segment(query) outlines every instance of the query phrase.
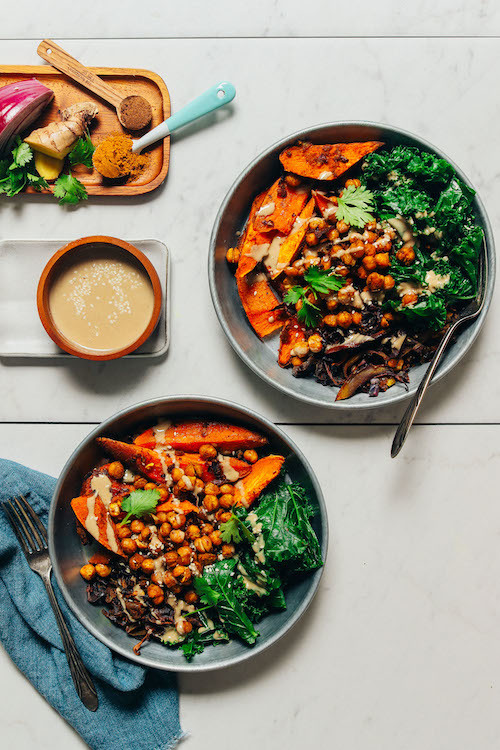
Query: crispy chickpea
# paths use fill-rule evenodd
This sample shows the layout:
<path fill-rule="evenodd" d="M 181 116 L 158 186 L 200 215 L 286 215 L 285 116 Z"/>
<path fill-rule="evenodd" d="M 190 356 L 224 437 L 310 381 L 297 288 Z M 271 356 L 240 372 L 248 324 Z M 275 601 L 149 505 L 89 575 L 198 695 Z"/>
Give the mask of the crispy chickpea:
<path fill-rule="evenodd" d="M 198 600 L 198 596 L 195 591 L 191 589 L 186 592 L 184 596 L 184 601 L 189 604 L 195 604 Z"/>
<path fill-rule="evenodd" d="M 337 221 L 336 225 L 337 231 L 338 229 L 339 234 L 344 234 L 348 232 L 351 226 L 344 221 L 342 220 L 339 221 Z"/>
<path fill-rule="evenodd" d="M 397 250 L 396 255 L 397 260 L 404 265 L 410 265 L 414 262 L 415 258 L 415 252 L 413 247 L 404 245 L 404 246 Z"/>
<path fill-rule="evenodd" d="M 376 220 L 372 220 L 365 225 L 365 229 L 368 231 L 372 231 L 373 232 L 376 228 L 377 224 Z"/>
<path fill-rule="evenodd" d="M 183 472 L 180 468 L 176 467 L 171 471 L 171 476 L 172 480 L 176 483 L 180 481 L 181 480 L 183 476 Z"/>
<path fill-rule="evenodd" d="M 178 551 L 179 560 L 180 564 L 185 565 L 189 565 L 192 555 L 192 549 L 188 546 L 183 546 L 178 548 L 177 553 Z"/>
<path fill-rule="evenodd" d="M 209 523 L 205 523 L 201 526 L 201 530 L 202 534 L 206 535 L 210 533 L 214 530 L 214 526 Z M 223 512 L 218 510 L 218 514 L 215 515 L 218 515 Z"/>
<path fill-rule="evenodd" d="M 287 173 L 284 179 L 285 179 L 285 183 L 290 187 L 297 187 L 301 184 L 301 180 L 299 176 L 296 175 L 291 173 Z"/>
<path fill-rule="evenodd" d="M 350 273 L 350 269 L 348 266 L 342 265 L 338 265 L 335 269 L 335 273 L 340 276 L 347 277 Z"/>
<path fill-rule="evenodd" d="M 394 278 L 390 275 L 386 275 L 384 278 L 384 288 L 385 290 L 389 290 L 393 288 L 395 286 L 395 282 Z"/>
<path fill-rule="evenodd" d="M 366 270 L 363 266 L 360 266 L 357 270 L 357 274 L 359 278 L 363 279 L 367 279 L 366 278 L 368 274 Z"/>
<path fill-rule="evenodd" d="M 164 583 L 164 573 L 161 571 L 156 571 L 152 573 L 151 578 L 151 582 L 159 585 L 163 585 Z"/>
<path fill-rule="evenodd" d="M 346 188 L 351 186 L 356 187 L 356 188 L 361 186 L 361 181 L 357 178 L 350 178 L 346 180 L 345 185 Z"/>
<path fill-rule="evenodd" d="M 137 545 L 134 539 L 125 538 L 121 542 L 121 546 L 125 554 L 129 556 L 134 555 L 137 550 Z"/>
<path fill-rule="evenodd" d="M 134 481 L 134 488 L 137 489 L 143 489 L 148 481 L 145 478 L 139 477 Z"/>
<path fill-rule="evenodd" d="M 103 578 L 107 577 L 111 574 L 111 570 L 110 566 L 102 563 L 97 563 L 95 566 L 95 572 L 96 572 L 98 576 Z"/>
<path fill-rule="evenodd" d="M 176 626 L 175 625 L 177 632 L 181 635 L 185 635 L 191 632 L 193 627 L 191 623 L 187 619 L 182 618 L 177 621 Z"/>
<path fill-rule="evenodd" d="M 194 524 L 190 524 L 187 528 L 186 531 L 186 535 L 188 539 L 193 540 L 199 537 L 201 533 L 199 527 Z"/>
<path fill-rule="evenodd" d="M 141 539 L 146 540 L 151 536 L 151 530 L 149 526 L 146 526 L 141 530 L 140 535 Z"/>
<path fill-rule="evenodd" d="M 165 563 L 168 567 L 172 567 L 178 563 L 178 554 L 176 551 L 172 550 L 165 553 L 163 557 Z"/>
<path fill-rule="evenodd" d="M 177 483 L 174 488 L 174 495 L 178 495 L 182 492 L 188 490 L 192 490 L 193 484 L 192 478 L 186 475 L 180 479 Z"/>
<path fill-rule="evenodd" d="M 205 552 L 209 552 L 212 548 L 212 542 L 209 536 L 202 536 L 201 538 L 195 539 L 193 543 L 197 551 L 202 553 Z"/>
<path fill-rule="evenodd" d="M 292 357 L 290 361 L 292 365 L 292 366 L 297 367 L 301 365 L 302 364 L 302 360 L 298 357 Z"/>
<path fill-rule="evenodd" d="M 232 516 L 232 512 L 228 511 L 223 511 L 225 512 L 222 512 L 218 519 L 220 523 L 224 523 L 230 520 L 231 516 Z"/>
<path fill-rule="evenodd" d="M 205 484 L 202 479 L 201 479 L 197 477 L 194 482 L 194 489 L 198 489 L 198 492 L 204 491 L 205 485 Z"/>
<path fill-rule="evenodd" d="M 202 464 L 197 462 L 193 464 L 196 477 L 201 477 L 203 474 L 204 468 Z"/>
<path fill-rule="evenodd" d="M 217 450 L 213 444 L 208 443 L 201 446 L 199 450 L 199 454 L 202 459 L 207 460 L 212 460 L 217 457 Z"/>
<path fill-rule="evenodd" d="M 89 563 L 85 565 L 80 569 L 80 574 L 86 581 L 90 581 L 94 578 L 95 574 L 95 569 L 93 565 Z"/>
<path fill-rule="evenodd" d="M 403 296 L 402 301 L 402 306 L 407 306 L 416 302 L 417 302 L 418 298 L 418 294 L 416 293 L 408 293 Z"/>
<path fill-rule="evenodd" d="M 378 250 L 389 251 L 392 247 L 392 243 L 389 237 L 385 235 L 377 239 L 376 243 Z"/>
<path fill-rule="evenodd" d="M 375 256 L 376 254 L 376 249 L 374 245 L 370 243 L 366 243 L 364 246 L 364 254 L 368 256 Z"/>
<path fill-rule="evenodd" d="M 150 584 L 147 589 L 147 594 L 149 598 L 154 599 L 159 596 L 163 596 L 163 594 L 162 590 L 158 585 L 154 584 Z"/>
<path fill-rule="evenodd" d="M 355 259 L 351 253 L 352 252 L 345 252 L 342 256 L 342 261 L 345 265 L 350 266 L 355 265 Z"/>
<path fill-rule="evenodd" d="M 222 543 L 221 535 L 221 531 L 217 529 L 212 532 L 209 536 L 209 537 L 211 541 L 214 546 L 220 546 Z"/>
<path fill-rule="evenodd" d="M 316 229 L 321 230 L 325 229 L 327 225 L 326 220 L 320 217 L 314 217 L 309 220 L 309 227 L 314 230 Z"/>
<path fill-rule="evenodd" d="M 352 315 L 352 321 L 354 325 L 360 325 L 362 320 L 362 314 L 359 312 L 353 312 Z"/>
<path fill-rule="evenodd" d="M 331 258 L 327 255 L 326 255 L 322 257 L 321 262 L 321 266 L 323 270 L 328 270 L 331 268 L 332 264 Z"/>
<path fill-rule="evenodd" d="M 185 526 L 186 522 L 186 516 L 181 513 L 177 513 L 174 511 L 170 511 L 172 512 L 167 513 L 167 518 L 168 524 L 169 522 L 173 529 L 179 529 Z"/>
<path fill-rule="evenodd" d="M 177 578 L 178 582 L 179 583 L 183 585 L 188 585 L 191 583 L 193 575 L 190 569 L 189 568 L 184 566 L 184 572 Z M 174 571 L 175 573 L 175 568 Z"/>
<path fill-rule="evenodd" d="M 329 327 L 336 327 L 337 325 L 337 316 L 333 314 L 330 314 L 323 317 L 323 324 L 324 324 Z"/>
<path fill-rule="evenodd" d="M 371 291 L 381 291 L 384 287 L 384 277 L 380 274 L 374 272 L 369 275 L 366 280 L 366 284 Z"/>
<path fill-rule="evenodd" d="M 235 552 L 235 548 L 233 544 L 223 544 L 221 550 L 223 557 L 231 557 Z"/>
<path fill-rule="evenodd" d="M 173 568 L 172 573 L 175 578 L 178 579 L 183 575 L 187 568 L 183 565 L 178 564 Z"/>
<path fill-rule="evenodd" d="M 149 558 L 146 558 L 141 564 L 141 569 L 146 575 L 150 575 L 154 572 L 155 568 L 155 564 L 153 560 Z"/>
<path fill-rule="evenodd" d="M 145 485 L 144 489 L 147 490 L 157 490 L 157 486 L 156 483 L 150 482 L 149 482 Z"/>
<path fill-rule="evenodd" d="M 217 485 L 212 482 L 208 482 L 205 486 L 205 490 L 206 494 L 215 495 L 217 495 L 216 496 L 220 494 L 220 489 Z"/>
<path fill-rule="evenodd" d="M 390 258 L 388 253 L 376 253 L 375 258 L 378 267 L 382 268 L 386 268 L 390 267 L 391 263 Z"/>
<path fill-rule="evenodd" d="M 135 571 L 139 569 L 144 559 L 145 559 L 143 555 L 139 553 L 136 553 L 130 558 L 128 563 L 131 570 Z"/>
<path fill-rule="evenodd" d="M 201 566 L 207 565 L 211 564 L 216 561 L 217 557 L 215 554 L 211 553 L 201 553 L 198 559 Z"/>
<path fill-rule="evenodd" d="M 286 266 L 284 270 L 285 275 L 289 277 L 295 277 L 303 275 L 304 271 L 300 268 L 296 268 L 293 266 Z"/>
<path fill-rule="evenodd" d="M 307 245 L 312 246 L 317 245 L 318 243 L 318 238 L 314 232 L 310 232 L 306 234 L 305 239 Z"/>
<path fill-rule="evenodd" d="M 297 356 L 301 358 L 305 358 L 309 352 L 309 347 L 307 342 L 300 342 L 296 344 L 294 348 L 294 352 L 295 356 Z"/>
<path fill-rule="evenodd" d="M 109 504 L 108 510 L 111 517 L 115 518 L 119 516 L 121 512 L 121 507 L 119 503 L 115 502 Z"/>
<path fill-rule="evenodd" d="M 192 463 L 188 464 L 185 470 L 185 475 L 189 477 L 195 477 L 196 473 L 194 465 Z"/>
<path fill-rule="evenodd" d="M 108 465 L 108 474 L 111 478 L 115 479 L 120 480 L 122 479 L 125 471 L 122 463 L 118 461 L 114 461 Z"/>
<path fill-rule="evenodd" d="M 171 571 L 168 571 L 164 573 L 163 582 L 166 587 L 170 589 L 172 589 L 177 585 L 177 581 L 173 575 Z"/>
<path fill-rule="evenodd" d="M 341 288 L 338 292 L 338 301 L 342 304 L 346 305 L 351 304 L 353 300 L 355 295 L 355 291 L 352 285 L 348 285 Z"/>
<path fill-rule="evenodd" d="M 123 539 L 127 538 L 131 536 L 132 532 L 129 526 L 127 525 L 119 525 L 117 529 L 117 535 L 120 540 Z"/>
<path fill-rule="evenodd" d="M 337 325 L 345 329 L 349 328 L 352 323 L 352 314 L 346 311 L 341 311 L 337 316 Z"/>
<path fill-rule="evenodd" d="M 235 499 L 233 494 L 227 493 L 220 496 L 219 499 L 220 506 L 225 509 L 228 509 L 232 507 L 235 502 Z"/>
<path fill-rule="evenodd" d="M 185 537 L 185 533 L 183 530 L 179 529 L 173 529 L 170 534 L 169 537 L 172 542 L 176 544 L 180 544 L 184 541 Z"/>
<path fill-rule="evenodd" d="M 258 455 L 256 451 L 252 449 L 249 449 L 244 451 L 243 456 L 244 460 L 251 464 L 255 463 L 258 459 Z"/>
<path fill-rule="evenodd" d="M 338 300 L 336 296 L 337 295 L 330 294 L 326 300 L 326 304 L 327 308 L 331 311 L 338 307 Z"/>
<path fill-rule="evenodd" d="M 150 547 L 148 541 L 141 539 L 143 538 L 139 538 L 135 540 L 137 545 L 137 548 L 141 550 L 146 550 Z"/>
<path fill-rule="evenodd" d="M 362 264 L 366 271 L 371 272 L 375 270 L 377 266 L 377 264 L 374 256 L 365 256 L 362 261 Z"/>
<path fill-rule="evenodd" d="M 221 485 L 220 489 L 222 494 L 234 494 L 235 490 L 233 485 L 226 483 L 222 485 Z"/>
<path fill-rule="evenodd" d="M 141 521 L 137 519 L 134 519 L 130 524 L 130 528 L 133 533 L 140 534 L 140 533 L 144 527 L 145 529 L 145 524 Z"/>
<path fill-rule="evenodd" d="M 228 263 L 233 264 L 237 264 L 239 260 L 240 254 L 240 253 L 239 249 L 235 247 L 232 247 L 227 250 L 226 255 L 226 259 Z"/>
<path fill-rule="evenodd" d="M 338 229 L 334 228 L 331 228 L 327 234 L 327 239 L 332 242 L 339 238 L 339 233 Z"/>
<path fill-rule="evenodd" d="M 166 537 L 168 537 L 172 529 L 171 523 L 165 522 L 161 524 L 159 531 L 161 536 Z"/>
<path fill-rule="evenodd" d="M 162 511 L 161 511 L 156 514 L 156 516 L 157 522 L 161 524 L 165 523 L 167 520 L 167 516 L 166 512 Z"/>
<path fill-rule="evenodd" d="M 308 338 L 308 342 L 309 350 L 314 353 L 319 353 L 323 348 L 323 343 L 320 334 L 313 334 Z"/>
<path fill-rule="evenodd" d="M 209 494 L 204 497 L 203 501 L 203 505 L 208 512 L 213 512 L 219 507 L 219 503 L 218 498 L 214 495 Z"/>

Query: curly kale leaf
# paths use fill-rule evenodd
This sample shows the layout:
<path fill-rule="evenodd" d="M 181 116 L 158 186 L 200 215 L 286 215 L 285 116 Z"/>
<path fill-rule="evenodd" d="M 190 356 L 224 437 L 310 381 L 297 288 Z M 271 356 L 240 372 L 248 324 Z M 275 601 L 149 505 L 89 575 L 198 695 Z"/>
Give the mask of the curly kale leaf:
<path fill-rule="evenodd" d="M 401 300 L 388 300 L 387 305 L 406 317 L 409 321 L 418 326 L 427 325 L 435 330 L 439 330 L 445 325 L 447 312 L 445 302 L 442 295 L 434 294 L 422 297 L 414 306 L 401 307 Z"/>
<path fill-rule="evenodd" d="M 389 181 L 406 183 L 411 182 L 447 183 L 454 175 L 453 167 L 446 161 L 432 154 L 410 146 L 397 146 L 388 151 L 374 152 L 366 158 L 364 168 L 364 175 L 366 179 L 381 182 Z"/>

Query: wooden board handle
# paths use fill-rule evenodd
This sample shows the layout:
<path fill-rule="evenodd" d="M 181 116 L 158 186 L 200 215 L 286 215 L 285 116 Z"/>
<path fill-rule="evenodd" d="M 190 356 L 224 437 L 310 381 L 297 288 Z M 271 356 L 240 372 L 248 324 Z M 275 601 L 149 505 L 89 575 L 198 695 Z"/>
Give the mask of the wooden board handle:
<path fill-rule="evenodd" d="M 117 108 L 121 105 L 122 97 L 114 88 L 110 86 L 52 41 L 45 39 L 39 45 L 37 51 L 39 56 L 80 84 Z"/>

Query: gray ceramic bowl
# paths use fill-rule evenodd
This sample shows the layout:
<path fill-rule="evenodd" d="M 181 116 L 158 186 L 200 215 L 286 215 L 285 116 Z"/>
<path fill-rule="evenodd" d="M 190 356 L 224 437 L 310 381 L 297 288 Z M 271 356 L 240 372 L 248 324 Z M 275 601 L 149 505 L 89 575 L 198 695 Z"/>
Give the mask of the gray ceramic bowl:
<path fill-rule="evenodd" d="M 225 419 L 258 430 L 268 438 L 272 450 L 287 457 L 286 468 L 288 476 L 304 485 L 318 511 L 312 522 L 320 543 L 324 561 L 327 553 L 328 525 L 325 505 L 320 487 L 307 460 L 285 433 L 266 419 L 249 410 L 230 402 L 194 396 L 172 396 L 146 402 L 131 407 L 109 418 L 89 434 L 75 450 L 62 470 L 51 504 L 49 523 L 49 549 L 58 584 L 68 604 L 85 628 L 106 645 L 123 656 L 144 665 L 166 670 L 189 672 L 205 671 L 235 664 L 256 655 L 277 641 L 298 621 L 309 605 L 317 589 L 322 573 L 320 569 L 289 588 L 286 595 L 287 610 L 266 617 L 258 626 L 260 637 L 254 647 L 249 647 L 236 640 L 224 645 L 208 648 L 188 663 L 181 652 L 152 641 L 143 647 L 138 657 L 131 651 L 136 641 L 108 620 L 102 613 L 100 607 L 88 603 L 86 596 L 86 585 L 79 574 L 80 568 L 100 545 L 82 547 L 77 534 L 74 517 L 69 501 L 79 494 L 83 477 L 91 470 L 102 455 L 96 447 L 95 438 L 101 436 L 122 438 L 138 430 L 145 423 L 150 424 L 160 418 L 191 416 Z"/>
<path fill-rule="evenodd" d="M 240 175 L 230 189 L 220 208 L 212 231 L 209 255 L 209 277 L 212 300 L 221 325 L 233 348 L 245 363 L 257 374 L 270 384 L 287 394 L 316 406 L 346 410 L 374 408 L 396 404 L 414 393 L 428 365 L 421 365 L 410 370 L 409 392 L 398 384 L 373 399 L 363 392 L 345 401 L 335 402 L 337 389 L 320 385 L 311 378 L 294 379 L 289 369 L 283 369 L 277 364 L 278 339 L 277 335 L 265 341 L 260 340 L 249 324 L 239 299 L 233 274 L 225 259 L 227 249 L 234 245 L 236 233 L 244 227 L 253 198 L 272 183 L 281 172 L 278 154 L 287 146 L 301 140 L 317 143 L 329 143 L 380 140 L 392 145 L 404 144 L 411 145 L 438 155 L 452 164 L 463 181 L 473 187 L 468 179 L 454 163 L 441 151 L 422 139 L 408 132 L 382 124 L 366 122 L 339 122 L 322 125 L 295 133 L 273 145 L 257 157 Z M 495 253 L 493 236 L 487 215 L 480 199 L 477 195 L 473 204 L 476 216 L 484 230 L 489 261 L 489 285 L 484 309 L 478 319 L 470 326 L 462 329 L 456 340 L 448 349 L 433 382 L 440 380 L 461 360 L 477 336 L 487 313 L 495 281 Z"/>

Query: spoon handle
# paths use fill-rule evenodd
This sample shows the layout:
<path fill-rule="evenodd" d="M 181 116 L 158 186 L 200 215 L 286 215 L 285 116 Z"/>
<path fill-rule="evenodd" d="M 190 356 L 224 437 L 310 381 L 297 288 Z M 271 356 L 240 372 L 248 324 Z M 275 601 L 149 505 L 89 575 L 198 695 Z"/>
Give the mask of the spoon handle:
<path fill-rule="evenodd" d="M 398 455 L 405 441 L 424 396 L 427 388 L 438 367 L 442 356 L 450 340 L 461 321 L 459 320 L 452 324 L 448 329 L 437 348 L 433 357 L 416 392 L 410 402 L 401 420 L 394 437 L 391 449 L 391 457 L 394 458 Z"/>
<path fill-rule="evenodd" d="M 39 45 L 37 50 L 38 55 L 85 88 L 96 94 L 101 98 L 111 104 L 117 109 L 120 105 L 123 97 L 114 89 L 52 41 L 45 39 Z"/>
<path fill-rule="evenodd" d="M 194 121 L 199 118 L 225 105 L 234 99 L 236 92 L 235 87 L 231 84 L 227 82 L 222 82 L 212 87 L 184 107 L 179 111 L 134 142 L 132 150 L 136 153 L 141 151 L 149 145 L 167 136 L 179 128 Z"/>

